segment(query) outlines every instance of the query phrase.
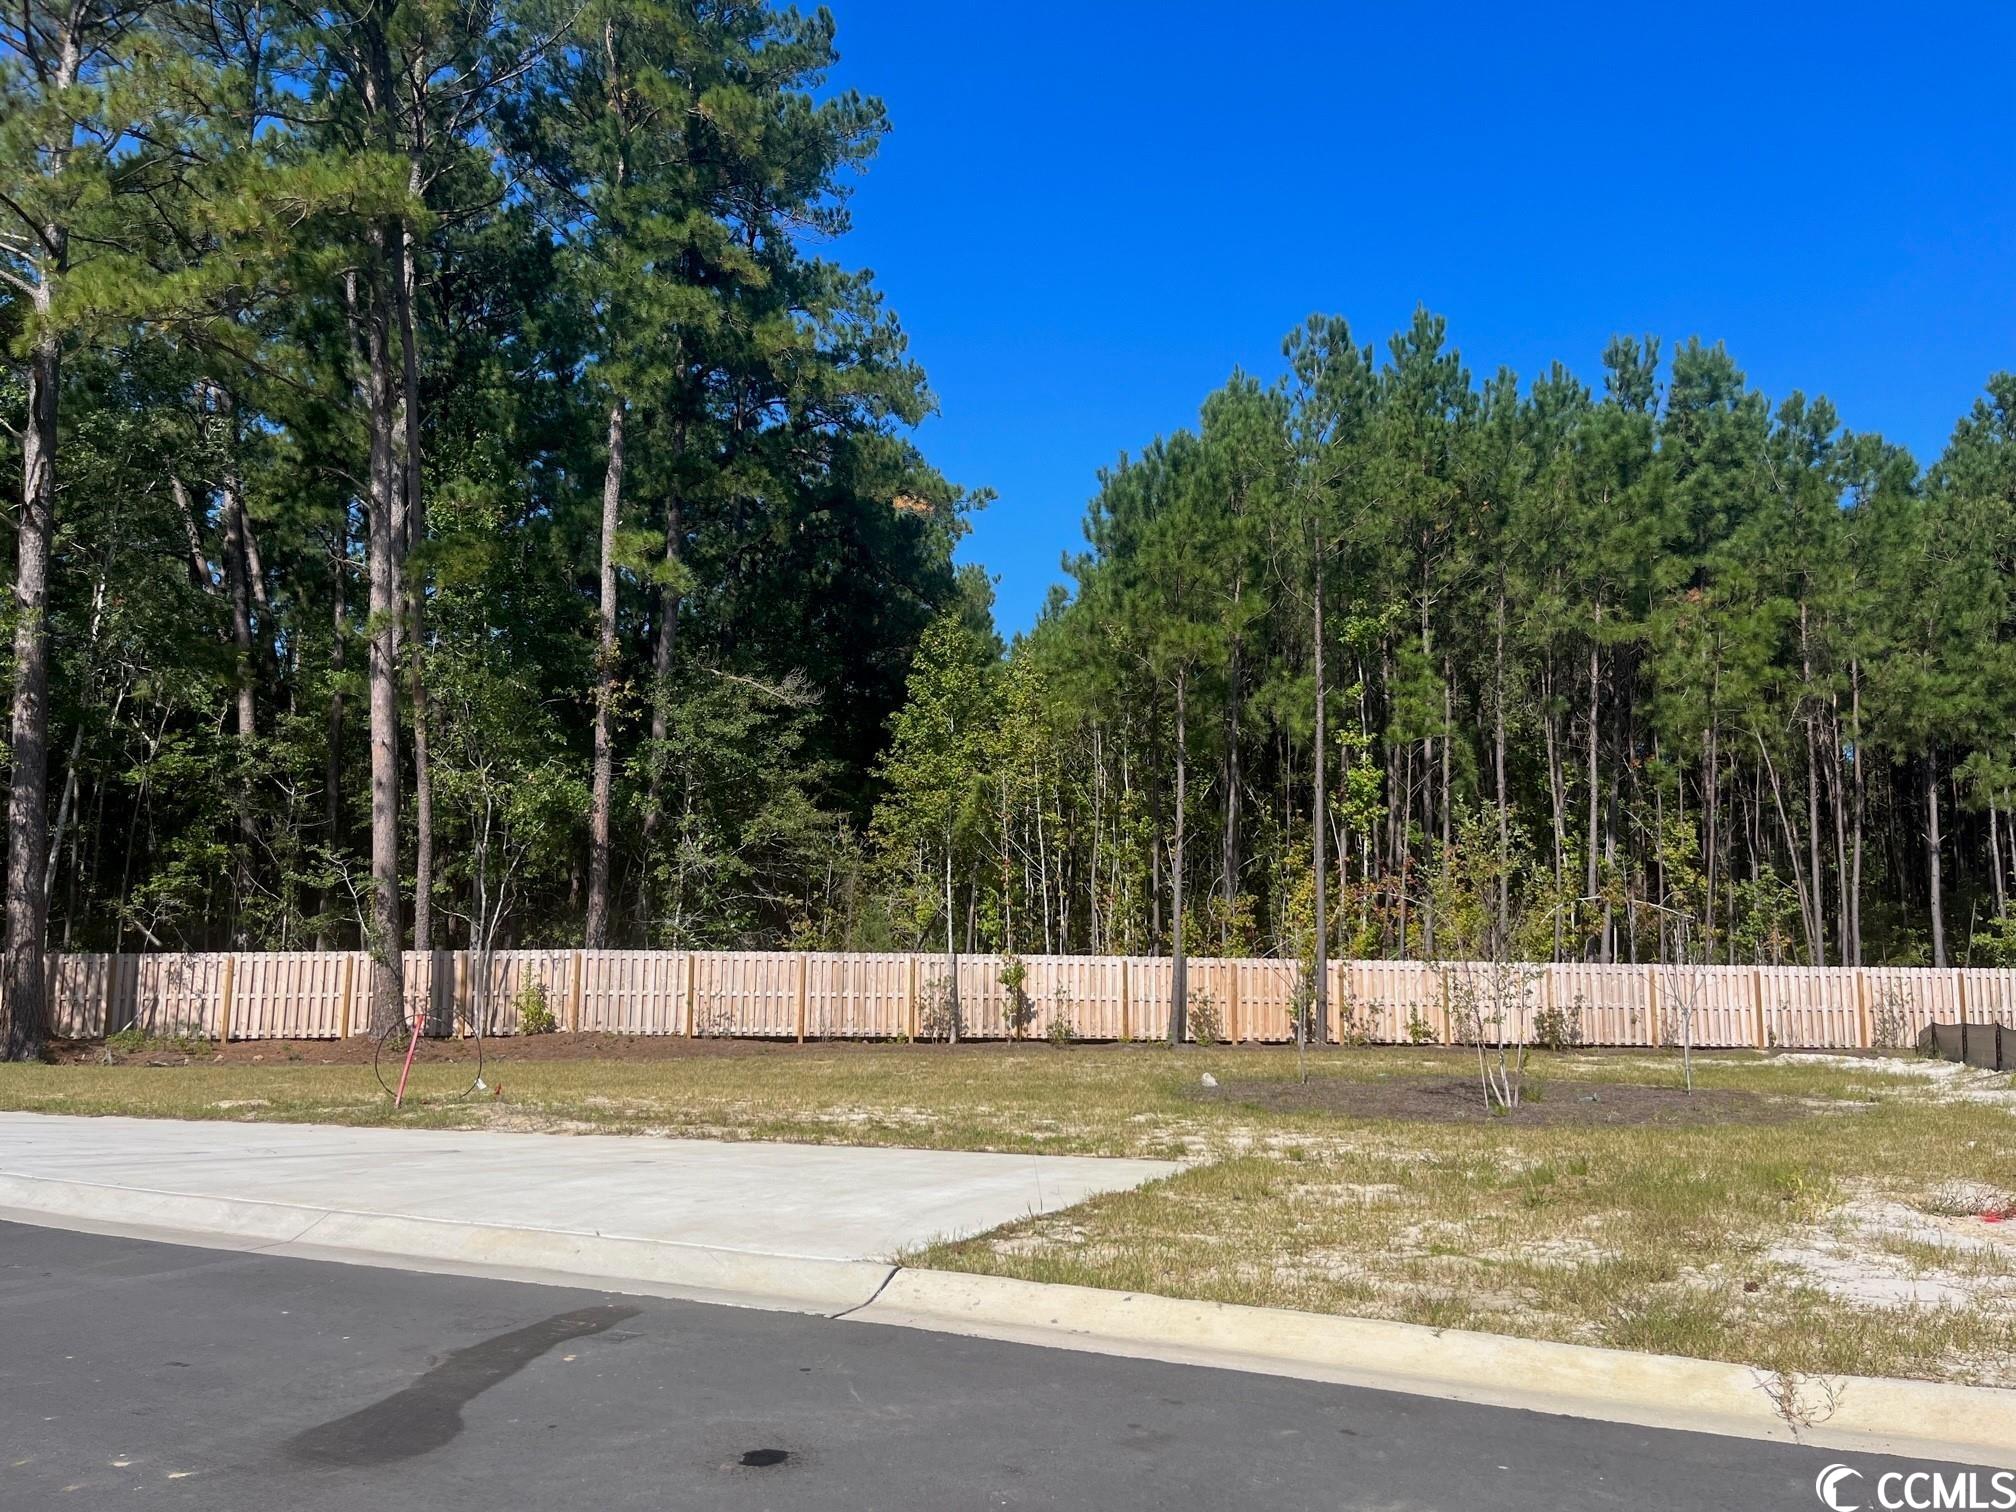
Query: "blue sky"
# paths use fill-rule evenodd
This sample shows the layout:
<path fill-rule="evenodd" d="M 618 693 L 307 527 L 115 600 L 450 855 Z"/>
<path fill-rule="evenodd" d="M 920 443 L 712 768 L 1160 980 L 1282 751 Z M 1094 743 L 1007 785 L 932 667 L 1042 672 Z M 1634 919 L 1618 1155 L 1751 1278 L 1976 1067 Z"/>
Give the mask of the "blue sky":
<path fill-rule="evenodd" d="M 1527 378 L 1556 358 L 1594 380 L 1605 340 L 1618 331 L 1723 340 L 1761 389 L 1829 394 L 1852 429 L 1880 431 L 1929 460 L 1994 369 L 2016 366 L 2015 8 L 2005 5 L 1543 5 L 991 3 L 833 0 L 843 61 L 832 82 L 883 97 L 895 129 L 854 195 L 855 232 L 832 252 L 875 271 L 941 401 L 919 439 L 948 477 L 1000 493 L 961 550 L 999 576 L 997 616 L 1007 632 L 1029 625 L 1079 531 L 1098 467 L 1193 418 L 1200 399 L 1238 366 L 1272 377 L 1282 335 L 1314 310 L 1345 314 L 1360 339 L 1382 341 L 1421 303 L 1442 314 L 1474 374 L 1508 364 Z"/>

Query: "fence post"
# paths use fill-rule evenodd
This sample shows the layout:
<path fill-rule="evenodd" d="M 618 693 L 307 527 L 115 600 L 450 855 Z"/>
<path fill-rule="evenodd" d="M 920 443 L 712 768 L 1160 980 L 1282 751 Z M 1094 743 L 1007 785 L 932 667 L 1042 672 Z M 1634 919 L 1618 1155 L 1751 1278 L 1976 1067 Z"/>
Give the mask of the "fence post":
<path fill-rule="evenodd" d="M 1453 1037 L 1451 972 L 1449 967 L 1445 966 L 1438 972 L 1441 988 L 1441 1042 L 1445 1045 L 1452 1045 L 1456 1042 Z"/>
<path fill-rule="evenodd" d="M 689 950 L 682 954 L 680 969 L 683 984 L 681 1000 L 682 1006 L 683 1034 L 689 1039 L 693 1037 L 696 1019 L 695 1004 L 695 953 Z"/>
<path fill-rule="evenodd" d="M 796 957 L 797 968 L 795 1018 L 796 1042 L 801 1045 L 805 1042 L 808 979 L 808 955 L 804 952 L 799 952 Z"/>
<path fill-rule="evenodd" d="M 573 949 L 570 953 L 570 963 L 566 1012 L 569 1033 L 579 1033 L 583 992 L 584 960 L 585 951 Z"/>
<path fill-rule="evenodd" d="M 1647 976 L 1648 1032 L 1650 1048 L 1661 1048 L 1663 1037 L 1658 1002 L 1658 964 L 1654 963 L 1649 966 Z"/>
<path fill-rule="evenodd" d="M 1235 959 L 1230 965 L 1230 985 L 1228 995 L 1228 1043 L 1238 1043 L 1241 1038 L 1241 966 Z"/>
<path fill-rule="evenodd" d="M 341 982 L 339 1013 L 339 1039 L 348 1039 L 352 1031 L 352 1003 L 355 956 L 354 952 L 344 952 Z"/>
<path fill-rule="evenodd" d="M 1761 1051 L 1768 1048 L 1764 991 L 1761 969 L 1754 967 L 1752 971 L 1755 1014 L 1755 1028 L 1756 1048 Z"/>
<path fill-rule="evenodd" d="M 1966 1062 L 1969 1045 L 1969 1016 L 1965 976 L 1961 970 L 1955 968 L 1954 972 L 1960 1032 L 1960 1055 L 1962 1063 Z"/>
<path fill-rule="evenodd" d="M 226 954 L 222 969 L 222 981 L 219 994 L 221 1005 L 218 1039 L 220 1046 L 229 1043 L 233 1013 L 236 952 Z"/>
<path fill-rule="evenodd" d="M 1873 1048 L 1873 1034 L 1865 971 L 1858 966 L 1854 971 L 1857 1007 L 1857 1021 L 1858 1047 L 1865 1049 Z"/>
<path fill-rule="evenodd" d="M 1120 1037 L 1123 1042 L 1132 1040 L 1131 1027 L 1131 1001 L 1129 960 L 1123 956 L 1119 962 L 1120 978 Z"/>
<path fill-rule="evenodd" d="M 908 1037 L 913 1043 L 918 1039 L 920 1030 L 918 992 L 919 988 L 919 957 L 913 952 L 908 955 L 905 1018 Z"/>

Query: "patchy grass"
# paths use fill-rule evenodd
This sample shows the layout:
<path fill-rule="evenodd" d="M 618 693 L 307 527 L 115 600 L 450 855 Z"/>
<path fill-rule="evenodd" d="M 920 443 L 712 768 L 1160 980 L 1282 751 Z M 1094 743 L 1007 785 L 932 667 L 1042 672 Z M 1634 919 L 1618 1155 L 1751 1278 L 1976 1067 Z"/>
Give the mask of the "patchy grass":
<path fill-rule="evenodd" d="M 1726 1096 L 1726 1119 L 1628 1125 L 1563 1118 L 1606 1086 L 1674 1085 L 1678 1067 L 1658 1054 L 1575 1053 L 1534 1057 L 1544 1119 L 1394 1116 L 1409 1100 L 1280 1097 L 1296 1068 L 1290 1052 L 1146 1048 L 811 1046 L 641 1062 L 515 1059 L 491 1068 L 500 1096 L 466 1103 L 432 1099 L 394 1115 L 363 1065 L 0 1066 L 0 1109 L 385 1125 L 537 1129 L 1182 1158 L 1191 1168 L 1168 1179 L 907 1257 L 914 1263 L 1094 1286 L 1361 1315 L 1732 1360 L 1790 1374 L 1876 1373 L 2016 1386 L 2016 1224 L 1982 1224 L 1979 1212 L 2016 1203 L 2016 1096 L 2006 1077 L 1845 1058 L 1712 1055 L 1698 1061 L 1699 1086 Z M 1395 1085 L 1468 1074 L 1462 1051 L 1398 1049 L 1324 1051 L 1311 1057 L 1312 1078 Z"/>

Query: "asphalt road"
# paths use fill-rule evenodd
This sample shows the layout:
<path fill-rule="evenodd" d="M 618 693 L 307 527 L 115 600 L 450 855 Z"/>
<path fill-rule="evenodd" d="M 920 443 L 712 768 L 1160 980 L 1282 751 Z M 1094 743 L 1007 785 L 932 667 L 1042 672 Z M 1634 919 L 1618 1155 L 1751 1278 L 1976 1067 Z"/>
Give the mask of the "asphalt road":
<path fill-rule="evenodd" d="M 0 1223 L 0 1508 L 150 1507 L 290 1512 L 324 1509 L 810 1509 L 985 1509 L 1440 1509 L 1715 1509 L 1810 1512 L 1816 1471 L 1840 1458 L 1871 1474 L 1894 1463 L 1799 1448 L 1598 1423 L 1268 1377 L 697 1304 L 205 1250 Z"/>

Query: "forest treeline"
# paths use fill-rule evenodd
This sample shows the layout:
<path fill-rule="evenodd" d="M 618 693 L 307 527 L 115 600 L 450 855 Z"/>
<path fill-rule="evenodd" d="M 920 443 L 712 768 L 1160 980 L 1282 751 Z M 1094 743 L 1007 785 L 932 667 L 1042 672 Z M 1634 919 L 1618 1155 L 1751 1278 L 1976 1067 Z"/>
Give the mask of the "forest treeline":
<path fill-rule="evenodd" d="M 886 861 L 902 860 L 914 930 L 951 915 L 961 938 L 1014 951 L 1174 952 L 1188 952 L 1813 964 L 2008 962 L 2016 827 L 2011 555 L 2016 548 L 2016 376 L 1995 376 L 1929 471 L 1875 434 L 1846 431 L 1828 402 L 1795 393 L 1773 406 L 1720 346 L 1617 338 L 1603 354 L 1600 394 L 1558 365 L 1526 386 L 1508 371 L 1474 381 L 1436 318 L 1424 312 L 1377 351 L 1336 319 L 1314 318 L 1285 342 L 1287 376 L 1271 386 L 1240 374 L 1203 401 L 1199 423 L 1124 457 L 1102 476 L 1067 594 L 998 662 L 986 641 L 949 617 L 927 637 L 896 732 L 875 830 Z"/>
<path fill-rule="evenodd" d="M 950 562 L 970 499 L 924 463 L 908 434 L 933 401 L 877 286 L 842 262 L 848 185 L 888 126 L 879 102 L 823 84 L 835 56 L 832 18 L 736 0 L 29 0 L 0 17 L 0 441 L 24 481 L 12 521 L 6 1052 L 33 1053 L 45 949 L 369 947 L 375 1014 L 397 1011 L 401 943 L 785 941 L 819 937 L 858 861 L 879 755 L 922 630 L 957 605 L 986 622 L 985 582 Z"/>
<path fill-rule="evenodd" d="M 1474 380 L 1428 314 L 1377 352 L 1330 318 L 1293 333 L 1279 384 L 1235 375 L 1187 429 L 1122 458 L 1098 480 L 1071 591 L 1004 647 L 983 572 L 952 563 L 974 496 L 939 475 L 911 439 L 933 400 L 878 286 L 844 261 L 848 185 L 888 127 L 878 101 L 827 88 L 834 22 L 741 0 L 31 0 L 0 18 L 0 447 L 22 480 L 9 541 L 6 1054 L 35 1052 L 46 949 L 367 948 L 377 1017 L 399 1003 L 399 945 L 766 946 L 1433 956 L 1513 948 L 1574 958 L 1853 962 L 2015 959 L 2010 554 L 2016 531 L 2016 379 L 1995 378 L 1931 469 L 1798 394 L 1772 406 L 1718 347 L 1615 341 L 1597 394 L 1565 371 Z"/>

